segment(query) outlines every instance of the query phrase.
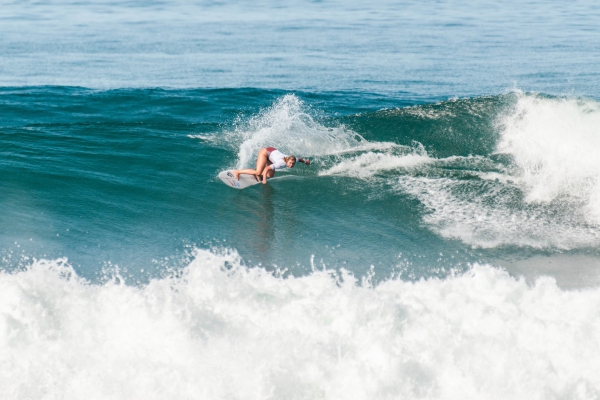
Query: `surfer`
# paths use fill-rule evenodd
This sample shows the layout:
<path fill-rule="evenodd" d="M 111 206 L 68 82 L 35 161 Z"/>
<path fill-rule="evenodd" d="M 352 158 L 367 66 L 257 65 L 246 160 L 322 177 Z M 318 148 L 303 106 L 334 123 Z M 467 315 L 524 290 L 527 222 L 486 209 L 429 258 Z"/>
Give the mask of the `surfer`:
<path fill-rule="evenodd" d="M 285 155 L 278 150 L 272 147 L 268 147 L 260 150 L 257 158 L 256 169 L 251 169 L 235 170 L 234 173 L 235 179 L 239 181 L 239 175 L 244 174 L 255 175 L 257 180 L 261 180 L 262 176 L 262 183 L 266 185 L 266 179 L 274 176 L 275 170 L 285 168 L 293 168 L 296 162 L 301 162 L 307 165 L 310 165 L 310 160 L 296 157 L 292 155 Z"/>

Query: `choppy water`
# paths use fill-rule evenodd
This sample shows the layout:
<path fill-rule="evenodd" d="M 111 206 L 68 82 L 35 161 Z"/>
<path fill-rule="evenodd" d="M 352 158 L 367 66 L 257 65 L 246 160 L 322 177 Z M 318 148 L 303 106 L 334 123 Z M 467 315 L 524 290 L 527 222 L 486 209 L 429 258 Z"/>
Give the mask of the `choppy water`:
<path fill-rule="evenodd" d="M 233 3 L 17 3 L 4 5 L 0 19 L 0 305 L 0 399 L 251 398 L 297 399 L 488 398 L 593 399 L 600 395 L 598 342 L 600 338 L 600 94 L 596 61 L 598 11 L 591 3 L 551 4 L 533 2 L 497 5 L 446 1 L 435 3 Z M 310 168 L 300 164 L 268 183 L 240 191 L 230 189 L 215 178 L 222 169 L 252 166 L 258 151 L 268 145 L 312 160 Z"/>

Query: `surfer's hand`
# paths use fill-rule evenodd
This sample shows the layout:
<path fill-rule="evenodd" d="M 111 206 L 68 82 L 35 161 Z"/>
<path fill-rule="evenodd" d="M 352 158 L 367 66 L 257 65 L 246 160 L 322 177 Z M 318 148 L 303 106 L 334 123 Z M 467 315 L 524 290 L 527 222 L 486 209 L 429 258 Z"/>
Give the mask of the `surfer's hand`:
<path fill-rule="evenodd" d="M 310 160 L 309 159 L 305 159 L 304 161 L 305 165 L 310 165 Z"/>

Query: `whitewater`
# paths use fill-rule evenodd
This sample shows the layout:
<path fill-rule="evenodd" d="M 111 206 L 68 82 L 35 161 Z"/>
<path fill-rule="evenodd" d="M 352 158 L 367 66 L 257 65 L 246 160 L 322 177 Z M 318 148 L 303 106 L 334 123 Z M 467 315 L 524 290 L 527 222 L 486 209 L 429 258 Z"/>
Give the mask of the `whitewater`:
<path fill-rule="evenodd" d="M 412 282 L 391 279 L 374 287 L 367 278 L 360 281 L 347 271 L 315 270 L 307 276 L 284 278 L 260 268 L 243 268 L 236 252 L 197 251 L 194 260 L 179 275 L 155 280 L 142 287 L 127 286 L 117 277 L 102 285 L 91 285 L 80 278 L 63 262 L 36 262 L 26 271 L 0 277 L 2 312 L 2 370 L 0 382 L 5 398 L 127 398 L 131 399 L 194 398 L 345 398 L 356 399 L 379 398 L 566 398 L 589 399 L 597 397 L 600 327 L 597 316 L 600 305 L 600 290 L 561 291 L 552 278 L 540 278 L 532 287 L 493 267 L 476 265 L 467 273 L 447 279 L 431 279 Z"/>

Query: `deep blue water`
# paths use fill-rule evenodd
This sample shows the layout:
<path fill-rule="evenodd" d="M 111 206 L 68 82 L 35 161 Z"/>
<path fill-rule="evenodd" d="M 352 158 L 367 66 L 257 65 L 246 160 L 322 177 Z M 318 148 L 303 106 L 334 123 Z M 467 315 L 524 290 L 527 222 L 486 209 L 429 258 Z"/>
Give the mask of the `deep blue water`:
<path fill-rule="evenodd" d="M 351 1 L 219 2 L 158 1 L 148 2 L 128 2 L 96 1 L 89 3 L 66 1 L 8 3 L 2 10 L 0 29 L 0 84 L 5 86 L 57 85 L 99 88 L 148 87 L 205 88 L 234 88 L 247 87 L 319 91 L 343 90 L 384 93 L 405 98 L 430 101 L 439 97 L 493 95 L 515 88 L 546 93 L 597 96 L 599 92 L 596 54 L 600 43 L 597 33 L 599 10 L 592 1 L 555 2 L 537 1 L 510 1 L 499 4 L 494 2 L 445 0 L 424 3 L 419 1 L 375 1 L 367 3 Z"/>
<path fill-rule="evenodd" d="M 134 398 L 471 398 L 596 398 L 599 393 L 597 340 L 600 336 L 600 150 L 599 10 L 593 2 L 327 2 L 54 2 L 6 2 L 0 11 L 0 350 L 0 398 Z M 268 183 L 237 192 L 215 178 L 224 169 L 253 166 L 257 152 L 268 145 L 313 161 L 280 173 Z"/>

